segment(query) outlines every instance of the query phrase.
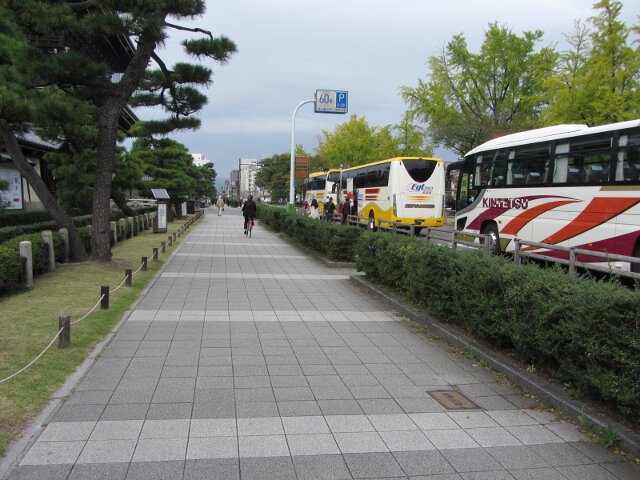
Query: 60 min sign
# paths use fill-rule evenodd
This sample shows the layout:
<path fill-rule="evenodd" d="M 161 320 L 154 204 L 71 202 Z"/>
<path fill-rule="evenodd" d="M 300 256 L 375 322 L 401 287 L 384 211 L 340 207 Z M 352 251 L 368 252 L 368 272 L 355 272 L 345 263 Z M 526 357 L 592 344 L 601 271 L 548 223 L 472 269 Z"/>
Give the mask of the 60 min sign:
<path fill-rule="evenodd" d="M 343 114 L 348 112 L 348 91 L 326 90 L 316 90 L 315 101 L 315 113 L 336 113 Z"/>

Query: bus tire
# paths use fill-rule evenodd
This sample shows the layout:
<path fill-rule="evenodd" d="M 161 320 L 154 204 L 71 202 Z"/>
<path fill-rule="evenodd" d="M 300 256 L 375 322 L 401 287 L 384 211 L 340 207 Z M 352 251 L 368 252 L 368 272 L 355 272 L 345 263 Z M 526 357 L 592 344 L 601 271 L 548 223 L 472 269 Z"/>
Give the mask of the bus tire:
<path fill-rule="evenodd" d="M 638 239 L 635 246 L 632 256 L 638 258 L 640 258 L 640 239 Z M 640 273 L 640 263 L 632 263 L 630 268 L 631 272 L 636 273 Z"/>
<path fill-rule="evenodd" d="M 368 221 L 369 230 L 374 232 L 377 230 L 375 222 L 375 216 L 373 211 L 372 210 L 369 214 L 369 223 Z"/>
<path fill-rule="evenodd" d="M 491 240 L 490 252 L 493 256 L 501 253 L 499 234 L 497 225 L 493 221 L 484 226 L 482 233 L 490 236 Z"/>

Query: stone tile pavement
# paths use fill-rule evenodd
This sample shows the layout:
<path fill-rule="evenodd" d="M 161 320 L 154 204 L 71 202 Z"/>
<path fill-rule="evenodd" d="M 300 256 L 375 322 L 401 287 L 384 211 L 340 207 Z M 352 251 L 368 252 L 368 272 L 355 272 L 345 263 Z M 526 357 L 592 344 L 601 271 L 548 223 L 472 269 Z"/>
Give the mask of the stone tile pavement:
<path fill-rule="evenodd" d="M 5 477 L 11 479 L 378 479 L 546 479 L 639 479 L 640 469 L 583 436 L 576 427 L 532 406 L 529 398 L 468 358 L 452 353 L 445 343 L 427 338 L 383 304 L 348 281 L 354 270 L 328 268 L 257 223 L 252 239 L 243 236 L 240 210 L 228 209 L 222 217 L 210 213 L 179 246 L 114 337 L 65 401 L 42 426 L 42 431 Z M 463 410 L 446 409 L 429 392 L 447 389 L 464 393 L 478 408 Z"/>

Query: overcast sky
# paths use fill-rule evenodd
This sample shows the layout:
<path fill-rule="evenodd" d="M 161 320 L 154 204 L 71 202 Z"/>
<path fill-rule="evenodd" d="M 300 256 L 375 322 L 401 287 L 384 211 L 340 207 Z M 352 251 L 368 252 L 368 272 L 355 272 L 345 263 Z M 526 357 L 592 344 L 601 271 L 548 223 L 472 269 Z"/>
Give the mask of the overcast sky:
<path fill-rule="evenodd" d="M 202 153 L 212 162 L 220 180 L 228 179 L 231 170 L 238 167 L 238 158 L 263 158 L 290 151 L 292 114 L 298 103 L 312 98 L 316 89 L 348 90 L 350 111 L 347 115 L 315 114 L 312 103 L 301 107 L 296 117 L 296 142 L 313 154 L 323 129 L 331 132 L 337 124 L 348 121 L 350 113 L 364 116 L 371 127 L 399 123 L 406 106 L 398 94 L 401 86 L 415 86 L 419 78 L 427 78 L 427 58 L 441 53 L 443 47 L 455 34 L 463 33 L 471 51 L 477 52 L 489 23 L 495 21 L 521 36 L 523 31 L 541 29 L 544 33 L 543 45 L 556 44 L 559 51 L 568 47 L 562 33 L 572 33 L 575 19 L 585 20 L 594 14 L 591 0 L 326 0 L 314 2 L 304 0 L 207 0 L 207 15 L 188 25 L 209 29 L 216 35 L 225 34 L 236 43 L 238 51 L 226 65 L 212 64 L 214 84 L 206 91 L 210 101 L 200 115 L 202 126 L 198 131 L 170 134 L 194 153 Z M 184 60 L 179 42 L 186 35 L 177 31 L 167 42 L 159 55 L 169 64 Z M 622 19 L 629 25 L 637 22 L 637 0 L 624 0 Z M 455 160 L 454 153 L 439 150 L 437 154 L 447 161 Z M 135 112 L 144 120 L 158 115 L 140 109 Z"/>

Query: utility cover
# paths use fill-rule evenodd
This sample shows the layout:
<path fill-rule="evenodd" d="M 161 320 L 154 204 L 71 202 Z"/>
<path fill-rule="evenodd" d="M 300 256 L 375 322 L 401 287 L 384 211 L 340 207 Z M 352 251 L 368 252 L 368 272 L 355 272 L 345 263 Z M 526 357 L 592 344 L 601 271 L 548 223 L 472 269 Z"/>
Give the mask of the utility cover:
<path fill-rule="evenodd" d="M 447 409 L 455 410 L 470 409 L 477 409 L 481 408 L 457 390 L 440 390 L 436 391 L 431 391 L 427 392 L 436 400 Z"/>

